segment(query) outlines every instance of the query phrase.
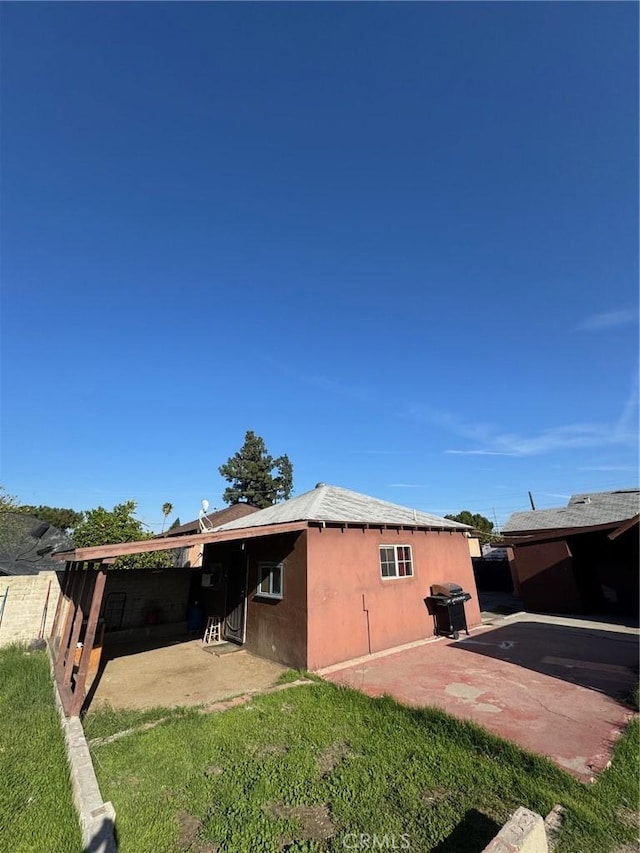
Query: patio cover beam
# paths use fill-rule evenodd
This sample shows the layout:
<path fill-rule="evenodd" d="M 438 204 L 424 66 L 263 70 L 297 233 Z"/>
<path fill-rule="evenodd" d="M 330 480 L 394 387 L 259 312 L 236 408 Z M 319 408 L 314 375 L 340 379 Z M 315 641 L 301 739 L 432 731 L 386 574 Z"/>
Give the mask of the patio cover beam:
<path fill-rule="evenodd" d="M 623 534 L 629 530 L 630 530 L 640 522 L 640 513 L 623 524 L 621 524 L 618 528 L 608 535 L 608 539 L 612 541 L 616 539 Z"/>
<path fill-rule="evenodd" d="M 94 644 L 99 615 L 103 597 L 106 579 L 106 571 L 103 567 L 92 573 L 95 578 L 91 602 L 78 671 L 76 676 L 73 694 L 73 699 L 70 710 L 70 716 L 79 716 L 86 697 L 85 685 Z"/>
<path fill-rule="evenodd" d="M 55 664 L 62 669 L 64 660 L 69 642 L 75 613 L 76 602 L 75 601 L 76 590 L 81 579 L 81 571 L 78 563 L 72 562 L 67 569 L 69 573 L 69 582 L 67 586 L 67 594 L 68 598 L 65 610 L 64 625 L 60 637 L 59 643 L 56 651 Z M 62 677 L 59 684 L 62 685 Z"/>
<path fill-rule="evenodd" d="M 70 686 L 75 660 L 75 655 L 80 637 L 84 616 L 85 601 L 87 597 L 87 583 L 88 571 L 84 569 L 80 571 L 81 578 L 79 587 L 75 600 L 75 604 L 73 620 L 73 625 L 67 650 L 62 659 L 62 665 L 64 669 L 63 682 L 63 686 Z"/>
<path fill-rule="evenodd" d="M 194 545 L 254 538 L 306 529 L 308 524 L 305 520 L 274 525 L 205 533 L 169 538 L 155 539 L 82 548 L 78 548 L 73 551 L 56 552 L 51 555 L 54 559 L 64 561 L 93 561 L 133 554 L 157 552 L 180 549 Z"/>
<path fill-rule="evenodd" d="M 70 565 L 66 564 L 61 587 L 61 591 L 58 597 L 54 619 L 51 628 L 49 642 L 54 648 L 60 626 L 60 619 L 67 606 L 68 600 L 71 577 Z"/>

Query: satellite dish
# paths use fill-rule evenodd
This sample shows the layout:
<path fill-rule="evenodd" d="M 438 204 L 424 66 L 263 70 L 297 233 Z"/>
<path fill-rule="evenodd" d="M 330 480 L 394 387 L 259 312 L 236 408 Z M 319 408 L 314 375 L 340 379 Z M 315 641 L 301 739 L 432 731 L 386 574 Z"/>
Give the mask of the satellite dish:
<path fill-rule="evenodd" d="M 198 520 L 199 528 L 200 532 L 202 532 L 213 529 L 213 525 L 207 517 L 207 513 L 209 508 L 209 501 L 206 499 L 202 499 L 201 504 L 201 509 L 199 512 Z"/>
<path fill-rule="evenodd" d="M 29 515 L 12 512 L 0 512 L 0 575 L 23 575 L 36 574 L 41 571 L 50 570 L 61 571 L 62 565 L 50 557 L 53 551 L 72 549 L 73 544 L 69 537 L 62 531 Z"/>

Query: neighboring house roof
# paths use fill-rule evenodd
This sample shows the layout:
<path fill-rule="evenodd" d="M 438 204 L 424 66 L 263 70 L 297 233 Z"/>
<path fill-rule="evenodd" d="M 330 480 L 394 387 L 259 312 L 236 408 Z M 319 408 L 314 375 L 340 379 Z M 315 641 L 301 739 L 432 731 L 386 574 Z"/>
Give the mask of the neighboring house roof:
<path fill-rule="evenodd" d="M 226 531 L 301 521 L 403 525 L 415 527 L 422 527 L 465 531 L 471 529 L 469 526 L 410 508 L 380 500 L 366 495 L 335 486 L 319 484 L 315 488 L 301 495 L 270 507 L 260 510 L 248 517 L 224 523 L 216 527 L 215 531 Z"/>
<path fill-rule="evenodd" d="M 32 516 L 18 512 L 4 512 L 0 513 L 0 575 L 35 575 L 42 571 L 60 570 L 60 564 L 50 556 L 54 551 L 72 548 L 73 544 L 70 538 L 61 530 Z"/>
<path fill-rule="evenodd" d="M 205 517 L 210 524 L 209 529 L 256 512 L 259 510 L 250 504 L 242 503 L 238 503 L 225 508 L 221 510 L 210 513 Z M 200 532 L 199 520 L 196 519 L 192 521 L 167 530 L 162 536 L 178 536 Z"/>
<path fill-rule="evenodd" d="M 640 512 L 640 489 L 628 489 L 608 492 L 580 493 L 572 496 L 566 507 L 513 513 L 502 529 L 503 534 L 509 533 L 587 527 L 618 523 L 634 517 Z"/>

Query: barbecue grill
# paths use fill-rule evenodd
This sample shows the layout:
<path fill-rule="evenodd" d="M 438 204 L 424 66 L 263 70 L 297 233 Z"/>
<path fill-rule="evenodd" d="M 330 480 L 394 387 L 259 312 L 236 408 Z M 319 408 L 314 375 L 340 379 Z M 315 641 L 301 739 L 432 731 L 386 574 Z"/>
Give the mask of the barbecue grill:
<path fill-rule="evenodd" d="M 469 636 L 464 604 L 471 599 L 471 595 L 464 591 L 462 587 L 452 581 L 432 585 L 430 589 L 431 593 L 425 600 L 430 613 L 434 619 L 434 633 L 437 635 L 452 636 L 456 641 L 459 637 L 459 631 L 464 630 Z"/>

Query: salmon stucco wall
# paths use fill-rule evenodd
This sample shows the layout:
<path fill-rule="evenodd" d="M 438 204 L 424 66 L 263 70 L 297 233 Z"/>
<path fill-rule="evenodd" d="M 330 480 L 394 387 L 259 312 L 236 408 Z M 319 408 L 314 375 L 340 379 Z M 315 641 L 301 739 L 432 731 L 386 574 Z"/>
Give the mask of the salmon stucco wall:
<path fill-rule="evenodd" d="M 467 623 L 471 627 L 480 623 L 479 605 L 467 539 L 462 533 L 328 528 L 310 528 L 307 534 L 307 585 L 308 613 L 307 668 L 314 669 L 433 636 L 435 626 L 424 601 L 432 584 L 449 581 L 457 583 L 473 596 L 466 606 Z M 381 578 L 379 546 L 403 544 L 412 547 L 413 577 Z"/>
<path fill-rule="evenodd" d="M 306 533 L 297 534 L 282 534 L 248 541 L 248 596 L 246 638 L 246 648 L 259 655 L 295 668 L 306 667 L 307 643 L 307 579 L 306 574 L 307 540 Z M 261 597 L 257 590 L 259 565 L 261 561 L 283 563 L 283 598 L 279 600 Z"/>

